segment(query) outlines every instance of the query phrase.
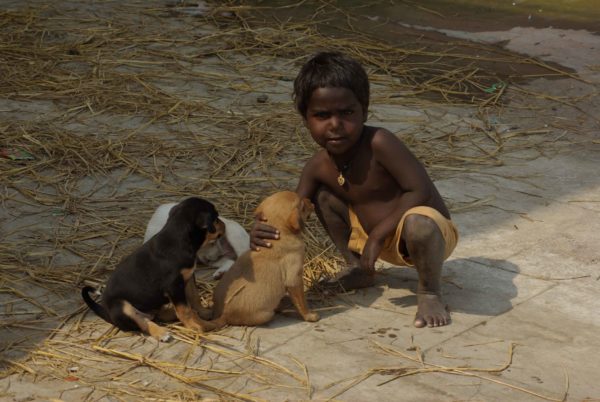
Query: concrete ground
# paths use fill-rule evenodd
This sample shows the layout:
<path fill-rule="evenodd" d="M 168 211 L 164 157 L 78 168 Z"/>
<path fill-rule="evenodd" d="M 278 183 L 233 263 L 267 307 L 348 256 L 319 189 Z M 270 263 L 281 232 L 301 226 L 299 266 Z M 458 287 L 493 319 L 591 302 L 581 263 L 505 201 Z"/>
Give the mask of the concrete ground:
<path fill-rule="evenodd" d="M 560 64 L 562 50 L 556 40 L 572 40 L 566 65 L 585 78 L 585 82 L 567 77 L 554 80 L 539 79 L 522 86 L 532 93 L 545 93 L 549 96 L 533 98 L 517 91 L 505 113 L 482 120 L 476 108 L 434 105 L 426 109 L 374 104 L 370 121 L 401 132 L 418 132 L 424 137 L 438 135 L 447 127 L 470 127 L 493 122 L 490 132 L 524 129 L 515 142 L 532 130 L 547 128 L 547 139 L 530 148 L 517 149 L 502 158 L 503 164 L 439 177 L 435 184 L 451 207 L 461 238 L 455 252 L 445 264 L 443 295 L 451 310 L 452 323 L 447 327 L 414 329 L 416 274 L 410 269 L 380 266 L 375 287 L 325 298 L 312 293 L 309 302 L 323 317 L 316 323 L 300 322 L 291 310 L 277 316 L 270 324 L 255 329 L 229 328 L 211 337 L 209 342 L 180 335 L 173 344 L 159 344 L 135 335 L 118 335 L 109 342 L 110 327 L 89 314 L 82 318 L 80 311 L 68 325 L 49 321 L 48 326 L 60 329 L 50 337 L 37 339 L 42 347 L 28 356 L 6 354 L 1 358 L 20 369 L 0 378 L 0 399 L 10 401 L 47 400 L 170 400 L 193 399 L 393 401 L 600 401 L 600 345 L 598 312 L 600 308 L 600 135 L 599 66 L 600 36 L 583 31 L 555 31 L 545 53 L 537 44 L 534 55 Z M 506 48 L 527 54 L 529 45 L 518 46 L 524 35 L 508 29 L 485 33 L 445 32 L 469 40 L 506 41 Z M 77 300 L 72 294 L 46 304 L 44 289 L 30 289 L 42 306 L 56 307 Z M 68 371 L 51 371 L 52 362 L 71 362 Z M 551 102 L 550 97 L 569 97 L 569 102 Z M 184 360 L 185 370 L 175 372 L 175 363 Z M 220 377 L 204 377 L 212 370 L 219 371 Z M 111 365 L 110 359 L 128 362 L 124 365 Z M 120 394 L 113 389 L 130 390 Z"/>

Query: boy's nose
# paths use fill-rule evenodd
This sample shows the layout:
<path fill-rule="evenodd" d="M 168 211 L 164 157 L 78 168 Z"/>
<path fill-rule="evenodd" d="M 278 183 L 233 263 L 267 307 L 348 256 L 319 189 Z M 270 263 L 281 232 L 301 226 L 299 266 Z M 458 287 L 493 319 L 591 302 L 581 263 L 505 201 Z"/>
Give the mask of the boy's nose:
<path fill-rule="evenodd" d="M 336 129 L 338 128 L 340 124 L 340 120 L 338 116 L 334 115 L 332 115 L 330 119 L 330 124 L 332 129 Z"/>

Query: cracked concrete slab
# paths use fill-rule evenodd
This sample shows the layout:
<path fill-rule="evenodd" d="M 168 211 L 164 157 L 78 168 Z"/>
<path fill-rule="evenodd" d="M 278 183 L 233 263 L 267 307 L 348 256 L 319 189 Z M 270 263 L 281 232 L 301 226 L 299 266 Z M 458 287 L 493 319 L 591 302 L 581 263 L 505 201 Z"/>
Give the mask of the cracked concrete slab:
<path fill-rule="evenodd" d="M 171 400 L 234 399 L 281 400 L 475 401 L 600 400 L 598 373 L 600 289 L 600 200 L 597 59 L 599 36 L 580 31 L 515 28 L 478 34 L 459 32 L 466 40 L 506 41 L 509 49 L 536 55 L 578 70 L 590 83 L 564 76 L 559 79 L 541 78 L 507 88 L 507 105 L 487 112 L 473 106 L 428 102 L 406 105 L 388 95 L 385 87 L 375 82 L 372 91 L 386 95 L 374 98 L 369 122 L 386 127 L 408 141 L 414 139 L 419 152 L 486 160 L 480 166 L 448 171 L 445 166 L 428 166 L 441 193 L 448 202 L 462 238 L 443 270 L 443 294 L 452 314 L 451 326 L 416 330 L 412 324 L 416 308 L 416 272 L 410 268 L 379 267 L 375 287 L 328 297 L 309 293 L 309 302 L 322 316 L 318 323 L 305 323 L 290 308 L 259 328 L 229 328 L 207 337 L 178 331 L 178 338 L 166 345 L 137 334 L 121 333 L 91 314 L 81 314 L 78 286 L 72 285 L 68 292 L 56 292 L 51 281 L 44 288 L 24 281 L 35 272 L 27 269 L 9 285 L 0 285 L 0 311 L 3 352 L 0 363 L 16 370 L 0 377 L 0 398 L 10 401 L 49 400 L 79 401 L 88 399 L 103 401 L 151 399 L 169 392 Z M 94 260 L 78 271 L 82 257 L 65 248 L 56 250 L 55 237 L 67 239 L 78 230 L 89 231 L 96 221 L 79 228 L 76 209 L 93 210 L 96 217 L 110 213 L 82 200 L 88 193 L 122 207 L 121 214 L 137 213 L 125 224 L 115 217 L 111 233 L 128 232 L 141 237 L 150 205 L 139 206 L 136 197 L 125 199 L 129 191 L 152 191 L 161 175 L 161 161 L 150 158 L 134 161 L 146 167 L 145 176 L 129 175 L 126 165 L 101 176 L 98 172 L 71 184 L 73 197 L 59 207 L 26 203 L 19 209 L 13 205 L 28 198 L 13 188 L 6 188 L 7 207 L 0 210 L 2 241 L 29 239 L 32 246 L 2 254 L 12 264 L 13 259 L 43 266 L 48 278 L 65 272 L 75 285 L 80 274 L 102 269 L 136 244 L 137 239 L 111 243 L 91 238 L 84 249 Z M 209 82 L 155 80 L 158 89 L 191 102 L 196 92 L 205 91 L 215 97 L 210 105 L 251 118 L 258 94 L 267 94 L 265 107 L 280 108 L 289 101 L 291 82 L 285 75 L 255 81 L 255 91 L 241 91 L 248 79 L 234 74 L 229 86 L 222 89 Z M 64 122 L 62 129 L 96 135 L 95 129 L 113 128 L 106 135 L 114 140 L 145 123 L 147 119 L 110 113 L 87 116 L 83 105 L 76 118 Z M 53 101 L 0 99 L 1 119 L 41 124 L 52 115 L 67 116 Z M 194 136 L 168 132 L 173 126 L 158 122 L 138 128 L 158 149 Z M 183 156 L 177 164 L 164 169 L 184 170 L 175 183 L 190 192 L 202 177 L 203 164 L 190 165 Z M 203 64 L 187 66 L 196 74 L 232 73 L 236 65 L 221 66 L 222 58 L 209 55 Z M 256 60 L 267 73 L 290 69 L 288 59 L 269 66 L 268 60 Z M 173 196 L 173 187 L 153 200 L 158 203 Z M 63 372 L 52 371 L 61 361 L 74 362 Z M 196 120 L 188 129 L 201 131 L 207 128 Z M 219 387 L 231 394 L 219 394 L 209 387 Z M 202 284 L 211 273 L 200 273 L 199 280 Z M 113 389 L 124 389 L 127 393 L 115 395 Z M 257 39 L 271 32 L 256 31 Z M 215 127 L 215 137 L 224 134 Z M 194 49 L 184 48 L 187 57 Z M 9 7 L 21 7 L 14 0 Z"/>

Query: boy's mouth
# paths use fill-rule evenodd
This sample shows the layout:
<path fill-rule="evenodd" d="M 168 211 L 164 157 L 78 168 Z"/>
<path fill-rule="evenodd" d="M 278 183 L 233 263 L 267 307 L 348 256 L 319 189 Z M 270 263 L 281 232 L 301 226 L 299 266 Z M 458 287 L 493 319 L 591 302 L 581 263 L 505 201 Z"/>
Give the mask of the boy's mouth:
<path fill-rule="evenodd" d="M 327 139 L 327 141 L 325 147 L 327 150 L 336 154 L 343 151 L 346 147 L 347 142 L 347 138 L 343 137 L 336 137 L 334 138 Z"/>
<path fill-rule="evenodd" d="M 341 138 L 337 138 L 339 139 L 331 139 L 327 140 L 326 146 L 328 149 L 335 150 L 340 149 L 338 148 L 343 147 L 344 142 L 345 144 L 345 139 Z"/>
<path fill-rule="evenodd" d="M 327 142 L 334 143 L 334 144 L 339 143 L 345 140 L 346 138 L 342 136 L 338 136 L 334 137 L 331 137 L 327 139 Z"/>

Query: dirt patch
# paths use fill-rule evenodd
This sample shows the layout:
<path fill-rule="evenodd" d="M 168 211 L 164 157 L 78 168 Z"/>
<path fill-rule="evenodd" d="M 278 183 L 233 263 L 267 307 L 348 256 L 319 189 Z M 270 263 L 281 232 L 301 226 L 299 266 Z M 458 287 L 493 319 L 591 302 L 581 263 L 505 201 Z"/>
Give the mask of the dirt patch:
<path fill-rule="evenodd" d="M 326 3 L 306 3 L 319 12 L 284 23 L 263 17 L 266 10 L 235 3 L 202 9 L 181 3 L 147 2 L 112 3 L 48 1 L 2 3 L 0 48 L 5 57 L 0 70 L 1 198 L 0 278 L 2 397 L 27 398 L 28 387 L 37 380 L 35 395 L 40 398 L 100 399 L 106 395 L 119 398 L 197 399 L 208 396 L 256 399 L 310 398 L 310 382 L 302 363 L 293 357 L 274 361 L 261 359 L 260 343 L 242 328 L 202 337 L 172 324 L 178 342 L 163 348 L 136 334 L 124 334 L 85 312 L 77 292 L 86 283 L 102 283 L 118 261 L 140 243 L 145 225 L 156 205 L 196 194 L 215 202 L 221 214 L 249 226 L 256 203 L 274 189 L 294 188 L 304 162 L 315 148 L 293 109 L 290 98 L 291 81 L 304 57 L 323 48 L 342 50 L 359 59 L 368 69 L 374 90 L 370 122 L 383 125 L 402 137 L 437 179 L 498 166 L 516 158 L 525 160 L 591 144 L 588 133 L 598 129 L 592 118 L 596 88 L 549 64 L 489 45 L 449 40 L 441 34 L 407 29 L 395 23 L 399 36 L 383 42 L 375 36 L 377 21 L 354 25 L 361 17 Z M 315 219 L 309 224 L 306 278 L 309 284 L 338 269 L 340 260 Z M 197 278 L 203 297 L 208 298 L 214 284 L 207 269 Z M 455 210 L 475 208 L 486 200 L 469 199 L 451 206 Z M 329 299 L 315 291 L 310 300 L 326 308 Z M 532 76 L 561 77 L 553 82 Z M 273 333 L 286 330 L 280 321 Z M 511 69 L 513 64 L 532 70 Z"/>
<path fill-rule="evenodd" d="M 485 45 L 444 33 L 442 29 L 453 29 L 463 31 L 489 31 L 509 29 L 519 25 L 513 14 L 505 11 L 500 13 L 495 8 L 466 4 L 460 7 L 442 2 L 436 2 L 435 7 L 450 11 L 450 15 L 442 14 L 427 8 L 426 4 L 407 2 L 398 2 L 391 5 L 386 2 L 370 3 L 368 8 L 358 2 L 346 2 L 343 7 L 326 7 L 321 4 L 304 4 L 297 6 L 282 6 L 280 2 L 269 1 L 257 3 L 261 5 L 267 4 L 274 7 L 258 8 L 253 14 L 262 25 L 274 20 L 281 21 L 300 22 L 309 20 L 317 24 L 318 30 L 329 36 L 361 40 L 367 37 L 405 50 L 402 56 L 402 63 L 420 65 L 436 65 L 424 79 L 428 79 L 452 69 L 461 69 L 460 75 L 466 70 L 484 72 L 490 75 L 489 86 L 501 81 L 525 83 L 539 77 L 560 78 L 575 71 L 554 61 L 549 61 L 542 64 L 535 60 L 519 55 L 504 48 L 507 41 L 503 38 L 488 41 Z M 477 21 L 482 22 L 477 30 L 473 24 Z M 505 19 L 505 24 L 498 21 Z"/>

